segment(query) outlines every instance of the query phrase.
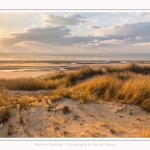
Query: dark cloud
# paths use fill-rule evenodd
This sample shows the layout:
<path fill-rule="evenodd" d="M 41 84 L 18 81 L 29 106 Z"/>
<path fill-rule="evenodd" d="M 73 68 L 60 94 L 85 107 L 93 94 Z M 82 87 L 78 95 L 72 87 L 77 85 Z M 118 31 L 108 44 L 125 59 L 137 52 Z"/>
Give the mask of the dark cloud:
<path fill-rule="evenodd" d="M 71 34 L 71 30 L 66 28 L 65 26 L 59 26 L 55 27 L 39 28 L 33 28 L 29 30 L 28 29 L 25 33 L 11 34 L 15 37 L 11 39 L 11 43 L 13 40 L 13 42 L 30 41 L 43 43 L 48 44 L 59 46 L 71 46 L 77 43 L 82 42 L 86 42 L 94 40 L 96 38 L 100 39 L 98 40 L 103 40 L 104 38 L 92 36 L 72 36 Z"/>
<path fill-rule="evenodd" d="M 130 24 L 125 24 L 114 26 L 111 28 L 104 31 L 103 30 L 104 37 L 106 37 L 112 39 L 119 39 L 132 38 L 134 39 L 139 36 L 142 37 L 146 37 L 150 36 L 150 22 L 140 22 L 136 23 Z"/>
<path fill-rule="evenodd" d="M 16 37 L 18 40 L 23 41 L 34 41 L 42 43 L 57 45 L 62 45 L 60 46 L 66 45 L 66 43 L 64 39 L 66 38 L 64 37 L 71 36 L 70 31 L 71 31 L 70 29 L 66 29 L 65 26 L 58 26 L 56 27 L 40 28 L 34 28 L 26 31 L 26 33 L 21 34 L 17 34 Z"/>
<path fill-rule="evenodd" d="M 100 29 L 98 34 L 102 36 L 93 36 L 90 40 L 88 37 L 87 41 L 80 40 L 82 41 L 78 43 L 78 45 L 83 46 L 95 45 L 100 46 L 121 45 L 134 44 L 141 43 L 150 42 L 150 22 L 137 22 L 139 23 L 126 24 L 122 24 L 114 26 L 110 28 L 104 29 Z M 96 43 L 95 40 L 93 39 L 96 39 Z M 94 40 L 94 43 L 93 41 Z"/>
<path fill-rule="evenodd" d="M 64 25 L 62 26 L 67 25 L 78 25 L 80 23 L 86 23 L 90 21 L 88 19 L 84 17 L 79 14 L 68 14 L 64 16 L 60 15 L 56 15 L 50 14 L 51 15 L 47 15 L 44 21 L 44 24 L 49 25 L 53 24 L 56 25 Z"/>
<path fill-rule="evenodd" d="M 101 27 L 97 26 L 90 26 L 86 28 L 90 29 L 99 29 Z"/>

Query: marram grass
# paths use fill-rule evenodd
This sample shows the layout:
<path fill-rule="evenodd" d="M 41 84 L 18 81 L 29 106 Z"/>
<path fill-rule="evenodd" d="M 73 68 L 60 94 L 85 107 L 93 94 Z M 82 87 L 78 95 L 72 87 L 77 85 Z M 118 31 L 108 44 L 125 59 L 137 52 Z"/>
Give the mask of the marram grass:
<path fill-rule="evenodd" d="M 0 80 L 0 88 L 6 90 L 25 90 L 29 91 L 44 90 L 52 90 L 54 91 L 47 95 L 50 100 L 56 100 L 64 98 L 71 98 L 77 100 L 81 102 L 102 100 L 117 101 L 122 101 L 128 103 L 138 104 L 141 108 L 147 111 L 150 111 L 150 66 L 138 65 L 132 63 L 132 64 L 121 66 L 116 67 L 112 66 L 102 67 L 86 67 L 69 73 L 63 72 L 58 72 L 44 76 L 36 78 L 29 78 L 11 79 L 7 80 L 3 79 Z M 12 103 L 7 93 L 1 92 L 0 99 L 1 97 L 0 104 L 1 106 L 5 104 L 6 105 L 11 105 Z M 24 106 L 26 101 L 20 101 L 21 106 Z"/>

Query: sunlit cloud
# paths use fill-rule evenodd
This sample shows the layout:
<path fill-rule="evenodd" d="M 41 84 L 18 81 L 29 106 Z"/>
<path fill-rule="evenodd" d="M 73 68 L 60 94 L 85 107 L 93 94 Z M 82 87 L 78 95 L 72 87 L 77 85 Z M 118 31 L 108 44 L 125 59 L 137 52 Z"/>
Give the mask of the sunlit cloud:
<path fill-rule="evenodd" d="M 22 14 L 18 13 L 12 14 L 4 14 L 0 14 L 0 15 L 4 21 L 1 25 L 0 30 L 0 52 L 39 52 L 49 53 L 70 52 L 118 52 L 131 52 L 129 51 L 138 52 L 150 52 L 150 48 L 149 44 L 150 38 L 150 22 L 146 22 L 138 20 L 134 20 L 134 24 L 132 21 L 134 16 L 138 17 L 145 14 L 140 14 L 136 13 L 132 14 L 123 14 L 106 13 L 110 16 L 110 20 L 105 21 L 104 13 L 101 14 L 101 17 L 99 17 L 98 13 L 86 15 L 86 13 L 49 13 L 35 13 L 31 14 L 27 13 Z M 117 17 L 119 15 L 123 19 L 113 25 L 112 24 L 114 18 L 110 15 Z M 9 17 L 13 20 L 12 23 L 13 25 L 7 22 L 8 19 L 4 17 Z M 25 20 L 21 23 L 17 24 L 17 20 L 22 16 L 21 20 Z M 108 26 L 102 25 L 104 21 Z M 16 26 L 14 25 L 16 22 Z"/>
<path fill-rule="evenodd" d="M 125 24 L 131 23 L 129 22 L 133 19 L 129 18 L 124 18 L 126 19 L 123 19 L 122 23 Z"/>

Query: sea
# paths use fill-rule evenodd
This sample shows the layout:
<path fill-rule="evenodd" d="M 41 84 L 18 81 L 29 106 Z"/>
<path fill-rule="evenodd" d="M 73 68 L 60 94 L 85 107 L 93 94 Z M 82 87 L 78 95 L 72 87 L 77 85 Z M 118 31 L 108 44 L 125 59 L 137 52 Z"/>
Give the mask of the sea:
<path fill-rule="evenodd" d="M 67 54 L 62 53 L 58 54 L 45 54 L 39 53 L 41 54 L 33 53 L 0 53 L 0 61 L 5 61 L 18 60 L 22 60 L 43 61 L 64 61 L 78 61 L 82 60 L 82 61 L 86 60 L 86 61 L 90 60 L 94 61 L 108 61 L 112 60 L 117 61 L 150 61 L 150 53 L 71 53 Z"/>

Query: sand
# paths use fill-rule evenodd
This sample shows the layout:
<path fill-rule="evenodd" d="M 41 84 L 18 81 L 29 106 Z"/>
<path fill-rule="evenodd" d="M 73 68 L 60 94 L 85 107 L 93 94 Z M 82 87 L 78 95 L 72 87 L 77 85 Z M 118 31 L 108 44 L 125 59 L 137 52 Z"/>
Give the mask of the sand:
<path fill-rule="evenodd" d="M 52 73 L 58 71 L 70 71 L 75 70 L 82 67 L 89 66 L 106 66 L 110 65 L 112 66 L 116 66 L 128 63 L 130 63 L 130 61 L 89 61 L 91 62 L 87 61 L 0 61 L 0 78 L 6 79 L 21 78 L 36 77 L 50 73 Z M 146 65 L 150 63 L 150 62 L 142 62 L 140 61 L 136 63 L 139 64 Z"/>
<path fill-rule="evenodd" d="M 150 136 L 150 128 L 149 124 L 150 120 L 150 114 L 142 110 L 139 106 L 133 105 L 124 104 L 117 102 L 118 103 L 110 102 L 105 102 L 101 100 L 96 103 L 80 103 L 71 99 L 62 99 L 58 101 L 51 102 L 51 99 L 48 102 L 41 98 L 39 102 L 38 100 L 34 106 L 35 107 L 26 107 L 21 110 L 19 105 L 15 108 L 10 111 L 10 116 L 9 120 L 0 127 L 0 137 L 16 137 L 21 138 L 32 137 L 30 138 L 39 137 L 51 137 L 55 138 L 62 137 L 74 137 L 72 138 L 78 137 L 80 138 L 85 137 L 108 138 L 121 138 L 132 137 L 130 138 L 141 137 L 149 133 Z M 54 63 L 40 62 L 32 63 L 34 62 L 22 63 L 19 64 L 15 62 L 12 65 L 12 61 L 9 65 L 5 63 L 0 65 L 1 68 L 15 67 L 19 68 L 32 66 L 33 67 L 52 67 L 68 65 L 69 67 L 79 65 L 61 62 Z M 4 78 L 6 79 L 10 78 L 31 77 L 35 77 L 47 74 L 52 72 L 37 71 L 29 72 L 24 71 L 22 72 L 0 72 L 0 78 Z M 7 91 L 12 94 L 16 94 L 17 98 L 23 95 L 27 101 L 29 99 L 34 99 L 34 95 L 39 93 L 41 94 L 46 93 L 50 93 L 51 91 L 36 91 L 31 92 L 27 91 Z M 83 64 L 80 66 L 93 65 L 109 65 L 107 64 L 94 64 Z M 120 65 L 120 63 L 111 63 L 114 65 Z M 1 111 L 4 108 L 0 108 Z M 70 109 L 64 109 L 68 107 Z"/>
<path fill-rule="evenodd" d="M 23 78 L 35 77 L 39 77 L 39 76 L 48 74 L 48 72 L 10 72 L 12 73 L 8 72 L 10 73 L 6 72 L 0 72 L 0 78 L 3 79 L 8 79 Z"/>
<path fill-rule="evenodd" d="M 52 73 L 56 71 L 61 71 L 75 69 L 79 68 L 82 65 L 78 65 L 69 63 L 62 62 L 60 61 L 55 62 L 35 61 L 20 62 L 16 61 L 2 61 L 4 62 L 0 62 L 0 78 L 6 79 L 21 78 L 36 77 L 50 73 Z"/>
<path fill-rule="evenodd" d="M 24 138 L 29 137 L 33 138 L 34 137 L 44 137 L 51 138 L 65 137 L 74 138 L 76 137 L 80 138 L 84 137 L 109 138 L 120 138 L 125 137 L 123 138 L 129 137 L 133 138 L 137 137 L 141 137 L 143 133 L 150 131 L 149 123 L 150 119 L 149 113 L 147 113 L 137 106 L 118 103 L 106 102 L 100 101 L 97 103 L 88 103 L 82 104 L 78 102 L 71 99 L 63 99 L 47 104 L 43 99 L 39 102 L 37 107 L 28 108 L 20 110 L 21 109 L 12 109 L 10 118 L 9 122 L 5 123 L 1 129 L 0 127 L 0 137 L 19 137 Z M 64 107 L 68 107 L 70 109 L 63 112 Z"/>

